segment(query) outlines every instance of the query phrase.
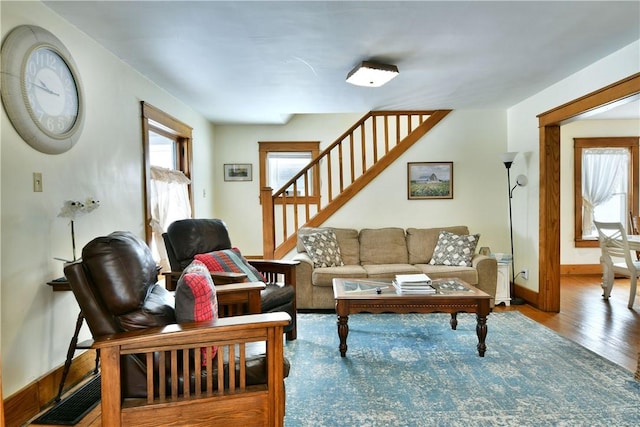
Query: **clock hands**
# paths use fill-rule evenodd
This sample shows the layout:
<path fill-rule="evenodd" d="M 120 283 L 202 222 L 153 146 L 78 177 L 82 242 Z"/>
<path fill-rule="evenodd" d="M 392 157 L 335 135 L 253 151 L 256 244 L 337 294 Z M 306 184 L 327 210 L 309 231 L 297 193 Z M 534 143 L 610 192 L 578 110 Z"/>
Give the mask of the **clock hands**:
<path fill-rule="evenodd" d="M 32 83 L 32 85 L 41 89 L 48 93 L 56 96 L 60 96 L 61 95 L 57 93 L 48 88 L 45 83 L 41 80 L 39 80 L 39 83 L 41 84 Z"/>

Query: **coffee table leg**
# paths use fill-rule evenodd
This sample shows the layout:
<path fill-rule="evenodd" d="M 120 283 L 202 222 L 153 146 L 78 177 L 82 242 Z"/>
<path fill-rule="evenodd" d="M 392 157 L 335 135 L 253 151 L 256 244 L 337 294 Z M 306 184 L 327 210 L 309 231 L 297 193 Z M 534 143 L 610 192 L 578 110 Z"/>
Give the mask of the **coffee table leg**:
<path fill-rule="evenodd" d="M 348 316 L 340 316 L 339 314 L 337 323 L 339 340 L 340 340 L 339 349 L 341 357 L 346 357 L 347 347 L 346 340 L 347 342 L 348 329 L 349 331 L 348 324 Z"/>
<path fill-rule="evenodd" d="M 457 320 L 457 313 L 451 313 L 450 325 L 451 325 L 452 330 L 456 330 L 457 328 L 458 321 Z"/>
<path fill-rule="evenodd" d="M 487 319 L 487 316 L 478 314 L 477 317 L 477 325 L 476 330 L 478 338 L 478 343 L 477 347 L 478 351 L 480 357 L 484 357 L 486 349 L 485 341 L 487 333 L 487 327 L 486 323 Z"/>

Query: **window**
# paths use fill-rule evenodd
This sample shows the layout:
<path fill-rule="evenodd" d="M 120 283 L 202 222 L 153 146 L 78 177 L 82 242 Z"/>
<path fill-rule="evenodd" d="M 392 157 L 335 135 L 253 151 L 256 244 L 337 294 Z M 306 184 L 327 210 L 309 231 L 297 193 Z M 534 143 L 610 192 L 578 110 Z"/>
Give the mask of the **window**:
<path fill-rule="evenodd" d="M 168 269 L 168 263 L 162 239 L 162 234 L 171 222 L 190 217 L 193 209 L 193 199 L 191 181 L 191 142 L 192 128 L 150 105 L 142 101 L 143 150 L 144 155 L 145 195 L 145 230 L 146 240 L 152 250 L 154 257 L 164 268 Z"/>
<path fill-rule="evenodd" d="M 319 142 L 259 142 L 260 162 L 260 187 L 271 187 L 274 192 L 278 191 L 302 169 L 319 155 Z M 304 176 L 296 180 L 296 196 L 301 198 L 300 202 L 317 203 L 319 191 L 319 183 L 318 168 L 314 168 L 307 181 L 310 188 L 306 189 Z M 293 196 L 293 190 L 288 190 L 286 196 Z"/>
<path fill-rule="evenodd" d="M 574 138 L 575 226 L 575 241 L 577 247 L 598 247 L 597 232 L 593 224 L 593 220 L 612 222 L 619 222 L 628 227 L 630 211 L 633 215 L 638 215 L 638 181 L 638 144 L 640 137 L 612 137 L 608 138 Z"/>
<path fill-rule="evenodd" d="M 172 169 L 176 169 L 177 163 L 177 159 L 178 143 L 177 138 L 169 136 L 165 136 L 150 124 L 148 133 L 149 141 L 149 160 L 151 166 L 157 166 Z"/>

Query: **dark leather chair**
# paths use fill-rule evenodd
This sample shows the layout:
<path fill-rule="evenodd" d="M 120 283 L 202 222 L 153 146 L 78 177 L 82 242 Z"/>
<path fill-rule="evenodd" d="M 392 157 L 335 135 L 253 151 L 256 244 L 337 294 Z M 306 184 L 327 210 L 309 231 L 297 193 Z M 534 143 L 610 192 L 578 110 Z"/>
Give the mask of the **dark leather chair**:
<path fill-rule="evenodd" d="M 167 275 L 168 283 L 193 261 L 195 255 L 228 249 L 232 247 L 227 228 L 223 221 L 219 219 L 186 219 L 172 222 L 163 236 L 168 257 L 172 272 Z M 297 261 L 278 260 L 248 260 L 266 279 L 266 287 L 261 292 L 261 308 L 263 313 L 283 311 L 288 313 L 292 319 L 291 325 L 286 328 L 287 340 L 295 340 L 297 335 L 296 320 L 295 268 L 298 263 Z M 232 276 L 232 280 L 239 281 L 237 276 Z M 223 277 L 214 278 L 215 283 Z M 169 284 L 168 289 L 173 288 Z"/>
<path fill-rule="evenodd" d="M 250 425 L 261 419 L 260 425 L 282 425 L 284 414 L 284 383 L 289 367 L 283 356 L 284 327 L 290 324 L 290 317 L 285 313 L 258 314 L 223 318 L 206 322 L 175 325 L 174 296 L 157 282 L 157 267 L 150 250 L 144 242 L 129 232 L 116 232 L 94 239 L 83 248 L 81 260 L 65 266 L 65 274 L 94 338 L 94 347 L 101 352 L 102 370 L 102 425 L 138 425 L 144 419 L 175 425 L 189 423 L 191 416 L 208 426 L 233 420 L 236 425 Z M 216 357 L 203 357 L 201 350 L 218 346 Z"/>

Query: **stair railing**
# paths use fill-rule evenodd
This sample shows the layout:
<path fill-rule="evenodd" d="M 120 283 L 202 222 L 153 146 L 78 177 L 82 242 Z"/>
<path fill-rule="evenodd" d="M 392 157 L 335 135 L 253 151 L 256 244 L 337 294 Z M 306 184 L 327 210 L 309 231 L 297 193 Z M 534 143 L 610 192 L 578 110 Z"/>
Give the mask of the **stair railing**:
<path fill-rule="evenodd" d="M 366 114 L 324 150 L 314 159 L 280 188 L 274 191 L 269 187 L 261 188 L 261 199 L 263 218 L 263 254 L 265 258 L 281 258 L 288 252 L 295 247 L 298 228 L 305 226 L 318 226 L 334 213 L 449 113 L 451 110 L 434 110 L 430 111 L 373 111 Z M 315 188 L 319 188 L 319 194 L 313 194 Z M 321 185 L 313 185 L 318 178 Z"/>

